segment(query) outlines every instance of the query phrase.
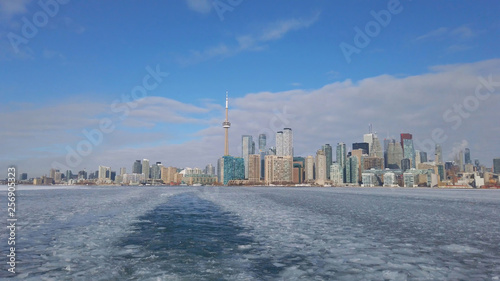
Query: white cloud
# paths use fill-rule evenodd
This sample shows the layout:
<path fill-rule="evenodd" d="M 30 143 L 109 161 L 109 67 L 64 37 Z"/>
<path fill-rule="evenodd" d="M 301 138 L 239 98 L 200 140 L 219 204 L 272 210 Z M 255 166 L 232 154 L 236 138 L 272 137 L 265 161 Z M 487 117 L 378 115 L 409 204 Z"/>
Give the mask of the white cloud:
<path fill-rule="evenodd" d="M 458 36 L 459 38 L 466 39 L 474 37 L 476 34 L 470 27 L 466 25 L 461 25 L 463 26 L 458 27 L 451 31 L 451 34 L 455 36 Z"/>
<path fill-rule="evenodd" d="M 319 18 L 319 12 L 309 18 L 293 19 L 282 20 L 269 24 L 257 32 L 256 33 L 236 36 L 232 44 L 221 43 L 215 46 L 209 47 L 201 51 L 197 50 L 191 50 L 189 56 L 179 58 L 178 62 L 184 65 L 187 65 L 197 63 L 217 57 L 225 57 L 232 56 L 244 51 L 260 51 L 266 49 L 265 43 L 283 38 L 287 33 L 308 27 L 315 23 Z"/>
<path fill-rule="evenodd" d="M 0 13 L 4 19 L 9 19 L 13 16 L 20 14 L 26 13 L 27 11 L 27 7 L 31 0 L 0 0 Z"/>
<path fill-rule="evenodd" d="M 422 40 L 430 38 L 440 37 L 447 33 L 448 32 L 448 28 L 444 27 L 440 27 L 440 28 L 433 30 L 427 33 L 417 37 L 415 40 Z"/>
<path fill-rule="evenodd" d="M 438 66 L 431 67 L 429 72 L 418 75 L 403 77 L 383 75 L 354 82 L 347 80 L 326 85 L 320 89 L 249 93 L 244 96 L 230 99 L 229 118 L 232 124 L 230 131 L 230 154 L 240 155 L 241 134 L 249 134 L 257 138 L 260 133 L 268 134 L 268 146 L 274 145 L 274 132 L 288 126 L 293 129 L 295 154 L 305 156 L 312 154 L 325 143 L 335 144 L 342 141 L 350 145 L 361 140 L 370 122 L 381 139 L 388 135 L 397 136 L 403 132 L 411 132 L 417 141 L 431 140 L 432 130 L 441 129 L 447 137 L 442 144 L 444 155 L 452 155 L 456 143 L 468 142 L 473 160 L 477 158 L 487 165 L 500 153 L 498 122 L 498 105 L 500 101 L 500 87 L 485 100 L 478 100 L 477 109 L 465 111 L 467 117 L 462 117 L 460 125 L 454 130 L 455 123 L 442 119 L 445 112 L 454 110 L 472 100 L 481 75 L 487 80 L 500 81 L 500 58 L 476 63 Z M 142 101 L 137 111 L 133 111 L 125 123 L 121 124 L 115 132 L 106 136 L 106 141 L 82 162 L 76 170 L 86 167 L 94 171 L 98 165 L 108 165 L 116 169 L 124 166 L 129 169 L 135 159 L 147 158 L 153 161 L 162 161 L 163 165 L 202 167 L 209 163 L 216 164 L 216 159 L 223 154 L 223 130 L 221 126 L 224 112 L 222 96 L 219 106 L 210 102 L 206 105 L 197 106 L 159 97 L 150 97 Z M 2 146 L 4 152 L 0 161 L 0 168 L 13 163 L 19 166 L 19 170 L 43 172 L 47 173 L 53 160 L 64 161 L 64 151 L 50 146 L 56 142 L 74 146 L 81 138 L 80 130 L 86 127 L 91 129 L 108 109 L 99 105 L 79 107 L 69 104 L 67 110 L 62 107 L 19 110 L 7 113 L 15 121 L 0 122 L 0 131 L 7 132 L 11 139 Z M 166 129 L 158 130 L 158 125 L 168 125 Z M 417 149 L 433 153 L 427 149 L 417 145 Z M 481 88 L 482 94 L 488 94 L 486 88 Z M 35 147 L 44 147 L 47 149 L 31 150 Z M 456 118 L 460 113 L 452 113 Z M 196 124 L 196 129 L 188 128 Z M 3 115 L 0 120 L 6 120 Z"/>
<path fill-rule="evenodd" d="M 189 8 L 190 9 L 196 12 L 204 14 L 210 13 L 210 12 L 212 8 L 211 1 L 207 0 L 186 0 L 186 2 Z"/>

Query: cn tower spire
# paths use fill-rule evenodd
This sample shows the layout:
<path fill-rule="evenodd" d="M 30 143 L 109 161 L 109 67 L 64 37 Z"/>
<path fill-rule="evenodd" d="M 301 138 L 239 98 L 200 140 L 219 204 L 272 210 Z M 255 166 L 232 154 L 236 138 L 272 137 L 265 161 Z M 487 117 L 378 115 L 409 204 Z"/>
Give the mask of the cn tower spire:
<path fill-rule="evenodd" d="M 228 91 L 226 91 L 226 97 L 225 116 L 225 120 L 222 125 L 225 130 L 225 149 L 224 156 L 229 156 L 228 139 L 228 129 L 230 128 L 231 124 L 228 120 Z"/>

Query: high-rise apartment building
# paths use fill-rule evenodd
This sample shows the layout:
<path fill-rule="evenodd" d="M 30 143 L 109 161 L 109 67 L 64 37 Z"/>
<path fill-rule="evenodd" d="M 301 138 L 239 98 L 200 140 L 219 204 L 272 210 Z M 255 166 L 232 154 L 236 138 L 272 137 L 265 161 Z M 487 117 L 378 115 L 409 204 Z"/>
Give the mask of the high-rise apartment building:
<path fill-rule="evenodd" d="M 313 156 L 310 155 L 306 157 L 305 162 L 305 182 L 312 183 L 314 180 L 314 160 Z"/>
<path fill-rule="evenodd" d="M 244 159 L 245 171 L 245 178 L 248 179 L 249 177 L 249 165 L 248 161 L 249 159 L 249 155 L 253 154 L 252 152 L 252 148 L 253 140 L 252 136 L 248 135 L 243 135 L 242 138 L 242 158 Z"/>
<path fill-rule="evenodd" d="M 327 144 L 323 145 L 322 149 L 326 158 L 326 179 L 329 180 L 330 178 L 330 167 L 333 161 L 332 160 L 332 147 L 330 144 Z"/>
<path fill-rule="evenodd" d="M 223 156 L 218 162 L 220 174 L 219 176 L 220 180 L 224 185 L 228 184 L 230 180 L 243 180 L 245 177 L 245 167 L 243 158 L 234 157 L 230 156 Z"/>
<path fill-rule="evenodd" d="M 98 169 L 98 179 L 101 180 L 111 179 L 111 172 L 110 167 L 103 166 L 99 166 Z"/>
<path fill-rule="evenodd" d="M 164 166 L 160 163 L 162 162 L 156 162 L 155 164 L 151 166 L 151 170 L 150 173 L 151 175 L 151 179 L 157 180 L 161 179 L 161 167 L 163 167 Z"/>
<path fill-rule="evenodd" d="M 305 176 L 305 158 L 301 157 L 293 157 L 293 183 L 296 184 L 300 184 L 304 182 Z"/>
<path fill-rule="evenodd" d="M 326 161 L 326 157 L 324 152 L 325 151 L 321 149 L 317 151 L 315 162 L 316 178 L 315 183 L 320 185 L 324 185 L 326 180 L 326 175 L 327 170 Z"/>
<path fill-rule="evenodd" d="M 142 164 L 140 160 L 136 160 L 133 164 L 133 167 L 132 172 L 136 174 L 141 174 L 142 172 Z"/>
<path fill-rule="evenodd" d="M 267 138 L 266 134 L 260 134 L 259 137 L 259 152 L 261 159 L 261 174 L 260 176 L 263 180 L 265 171 L 265 166 L 264 159 L 267 152 L 267 146 L 266 148 L 267 142 Z"/>
<path fill-rule="evenodd" d="M 215 167 L 211 164 L 207 164 L 209 165 L 206 165 L 204 172 L 207 175 L 211 176 L 215 176 Z"/>
<path fill-rule="evenodd" d="M 283 131 L 278 131 L 276 134 L 276 156 L 284 156 L 283 147 Z"/>
<path fill-rule="evenodd" d="M 358 157 L 354 156 L 351 156 L 347 158 L 346 163 L 346 179 L 348 183 L 357 184 L 359 183 L 359 176 L 360 178 L 359 171 L 359 166 Z"/>
<path fill-rule="evenodd" d="M 258 154 L 253 154 L 248 156 L 248 180 L 251 182 L 256 182 L 260 181 L 260 177 L 261 169 L 260 164 L 261 166 L 260 155 Z"/>
<path fill-rule="evenodd" d="M 293 136 L 292 129 L 290 128 L 284 128 L 283 133 L 283 156 L 292 156 L 293 158 Z"/>
<path fill-rule="evenodd" d="M 334 186 L 340 186 L 343 182 L 343 173 L 340 164 L 336 163 L 332 163 L 332 164 L 330 167 L 330 174 L 333 187 Z"/>
<path fill-rule="evenodd" d="M 290 128 L 284 128 L 284 130 L 282 131 L 278 131 L 276 134 L 276 155 L 279 156 L 292 156 L 293 158 L 293 136 L 292 129 Z"/>
<path fill-rule="evenodd" d="M 338 163 L 339 164 L 343 174 L 343 181 L 344 183 L 347 182 L 346 179 L 345 166 L 346 168 L 346 144 L 342 142 L 341 142 L 337 144 L 336 153 L 336 163 Z"/>
<path fill-rule="evenodd" d="M 265 158 L 265 175 L 264 179 L 266 184 L 289 184 L 293 182 L 293 156 L 283 156 L 267 155 Z"/>
<path fill-rule="evenodd" d="M 161 169 L 161 178 L 165 184 L 174 184 L 178 183 L 176 181 L 177 168 L 173 167 L 165 167 L 163 166 L 159 169 Z"/>
<path fill-rule="evenodd" d="M 149 160 L 147 159 L 143 159 L 142 164 L 142 172 L 145 176 L 145 178 L 147 181 L 150 177 L 150 167 Z"/>

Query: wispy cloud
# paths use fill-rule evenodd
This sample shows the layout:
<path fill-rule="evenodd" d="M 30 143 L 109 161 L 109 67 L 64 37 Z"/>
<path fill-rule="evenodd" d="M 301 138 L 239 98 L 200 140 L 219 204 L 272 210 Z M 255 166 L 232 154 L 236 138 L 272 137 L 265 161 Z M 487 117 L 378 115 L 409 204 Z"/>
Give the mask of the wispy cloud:
<path fill-rule="evenodd" d="M 449 46 L 447 49 L 448 52 L 451 53 L 459 52 L 464 51 L 471 49 L 472 49 L 472 46 L 461 44 L 456 44 Z"/>
<path fill-rule="evenodd" d="M 469 39 L 476 36 L 477 32 L 475 31 L 467 25 L 462 25 L 455 28 L 441 27 L 422 35 L 414 39 L 417 41 L 425 40 L 440 39 L 459 39 L 464 40 Z"/>
<path fill-rule="evenodd" d="M 470 28 L 470 27 L 466 25 L 462 25 L 462 26 L 456 28 L 451 31 L 451 35 L 456 36 L 463 39 L 468 39 L 473 37 L 476 36 L 477 33 Z"/>
<path fill-rule="evenodd" d="M 315 15 L 309 18 L 303 19 L 292 19 L 282 20 L 274 23 L 264 29 L 260 37 L 260 41 L 264 42 L 274 40 L 280 39 L 288 33 L 288 32 L 305 28 L 309 27 L 313 24 L 319 19 L 320 13 L 316 13 Z"/>
<path fill-rule="evenodd" d="M 207 0 L 185 0 L 185 1 L 188 6 L 188 8 L 196 12 L 204 14 L 210 13 L 210 12 L 212 8 L 211 1 Z"/>
<path fill-rule="evenodd" d="M 444 27 L 440 27 L 440 28 L 433 30 L 416 38 L 415 40 L 422 40 L 427 39 L 440 37 L 447 33 L 448 32 L 448 28 Z"/>
<path fill-rule="evenodd" d="M 16 15 L 26 13 L 27 11 L 27 7 L 31 1 L 32 0 L 0 0 L 0 15 L 1 13 L 3 19 L 7 19 L 8 20 L 12 17 Z"/>
<path fill-rule="evenodd" d="M 232 44 L 221 43 L 215 46 L 209 47 L 202 51 L 196 50 L 191 50 L 190 55 L 186 57 L 182 57 L 178 59 L 178 62 L 183 65 L 188 65 L 197 63 L 217 57 L 225 57 L 232 56 L 244 51 L 258 51 L 266 49 L 265 43 L 281 39 L 289 33 L 289 32 L 307 28 L 313 24 L 319 19 L 320 13 L 315 13 L 311 18 L 291 19 L 277 21 L 266 26 L 260 30 L 252 34 L 241 35 L 234 38 Z"/>

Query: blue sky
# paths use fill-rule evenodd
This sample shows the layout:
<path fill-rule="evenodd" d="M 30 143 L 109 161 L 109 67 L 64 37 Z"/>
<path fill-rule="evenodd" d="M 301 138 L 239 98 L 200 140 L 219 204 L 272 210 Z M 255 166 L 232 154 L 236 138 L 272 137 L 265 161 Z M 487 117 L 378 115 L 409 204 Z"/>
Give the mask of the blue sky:
<path fill-rule="evenodd" d="M 289 124 L 295 131 L 296 152 L 304 156 L 311 154 L 324 143 L 359 141 L 371 122 L 382 139 L 406 131 L 425 139 L 436 126 L 448 130 L 449 139 L 444 145 L 450 153 L 458 146 L 470 146 L 473 155 L 489 166 L 493 155 L 500 156 L 498 127 L 489 127 L 492 144 L 484 152 L 484 123 L 497 116 L 494 106 L 499 97 L 496 92 L 471 113 L 456 130 L 441 115 L 456 101 L 461 102 L 474 90 L 478 75 L 497 77 L 500 3 L 494 1 L 253 1 L 243 0 L 220 17 L 211 0 L 161 1 L 72 1 L 59 5 L 59 10 L 16 52 L 9 41 L 9 33 L 22 36 L 23 17 L 32 23 L 34 15 L 43 10 L 37 1 L 16 1 L 0 0 L 0 89 L 3 139 L 1 165 L 17 164 L 36 175 L 46 173 L 54 161 L 63 162 L 68 146 L 75 147 L 82 138 L 82 130 L 95 128 L 101 118 L 110 117 L 117 129 L 106 136 L 75 169 L 95 170 L 99 164 L 130 169 L 133 160 L 145 158 L 177 166 L 203 166 L 216 160 L 223 153 L 219 138 L 225 90 L 230 92 L 233 122 L 231 132 L 232 154 L 239 155 L 238 144 L 242 134 L 258 135 L 268 125 L 274 110 L 293 109 L 297 121 Z M 111 104 L 143 81 L 148 66 L 170 73 L 124 121 L 109 109 Z M 355 27 L 362 29 L 375 18 L 370 13 L 388 9 L 388 5 L 396 5 L 401 12 L 391 15 L 391 19 L 348 63 L 339 45 L 343 42 L 354 46 Z M 412 99 L 385 98 L 378 108 L 369 103 L 371 95 L 385 89 L 388 94 L 401 85 L 399 94 Z M 437 85 L 433 77 L 445 76 L 470 81 L 457 91 L 455 83 L 441 79 Z M 418 118 L 397 118 L 419 103 Z M 314 138 L 308 124 L 313 121 L 330 130 L 319 130 Z M 347 127 L 341 110 L 347 110 L 357 122 Z M 358 94 L 358 99 L 344 98 L 340 91 L 350 89 Z M 321 117 L 304 113 L 327 104 Z M 439 102 L 441 107 L 437 108 L 432 98 L 441 94 L 449 98 Z M 461 131 L 474 129 L 479 131 L 473 137 Z M 251 102 L 260 109 L 270 109 L 258 115 Z M 419 90 L 402 85 L 416 82 Z M 390 115 L 384 106 L 389 106 L 393 111 Z"/>

